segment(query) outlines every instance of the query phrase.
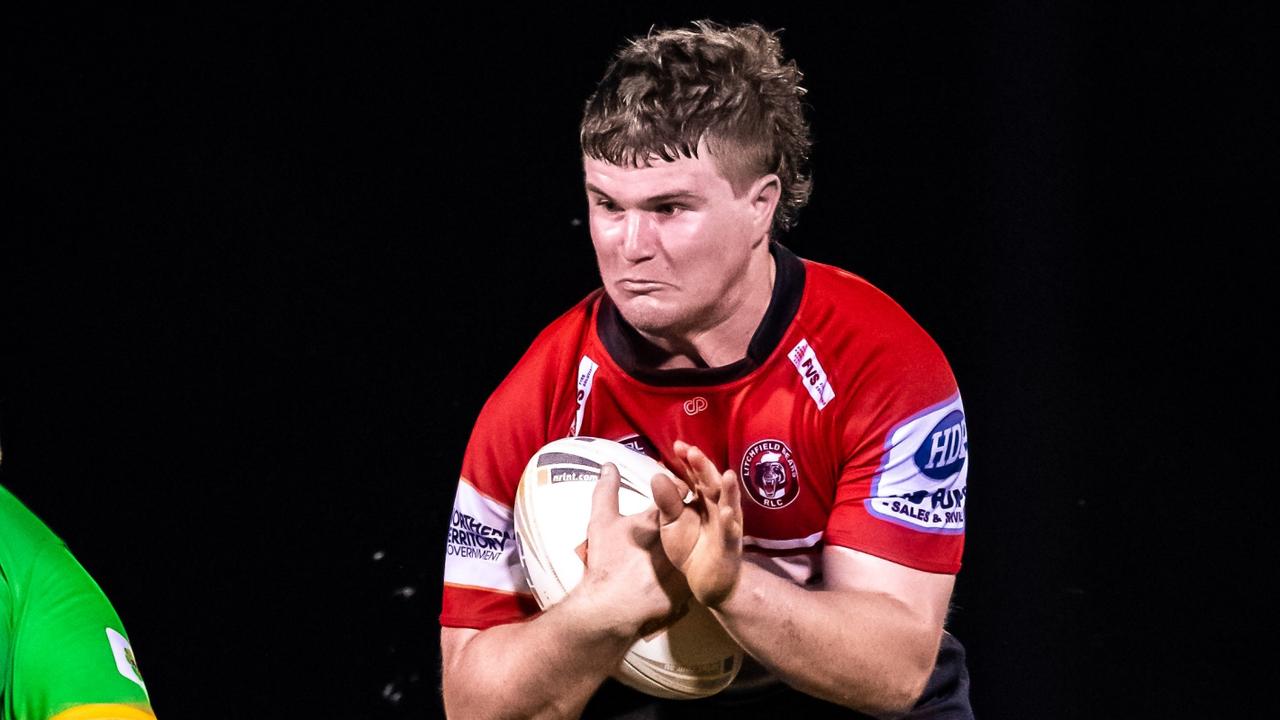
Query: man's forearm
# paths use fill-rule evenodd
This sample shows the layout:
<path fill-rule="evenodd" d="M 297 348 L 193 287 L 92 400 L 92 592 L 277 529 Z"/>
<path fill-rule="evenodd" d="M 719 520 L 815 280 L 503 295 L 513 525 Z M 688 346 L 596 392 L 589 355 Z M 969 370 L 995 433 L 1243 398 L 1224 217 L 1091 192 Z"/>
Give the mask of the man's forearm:
<path fill-rule="evenodd" d="M 806 589 L 751 563 L 743 563 L 741 577 L 734 591 L 712 612 L 746 650 L 784 681 L 803 692 L 874 715 L 892 715 L 908 710 L 922 691 L 935 662 L 940 633 L 934 625 L 888 595 L 864 592 Z"/>
<path fill-rule="evenodd" d="M 576 718 L 599 686 L 616 668 L 633 642 L 631 637 L 603 625 L 594 627 L 583 621 L 583 615 L 574 612 L 576 600 L 572 594 L 561 603 L 529 621 L 490 628 L 473 637 L 457 655 L 453 664 L 444 668 L 444 701 L 447 715 L 454 720 L 470 718 Z"/>

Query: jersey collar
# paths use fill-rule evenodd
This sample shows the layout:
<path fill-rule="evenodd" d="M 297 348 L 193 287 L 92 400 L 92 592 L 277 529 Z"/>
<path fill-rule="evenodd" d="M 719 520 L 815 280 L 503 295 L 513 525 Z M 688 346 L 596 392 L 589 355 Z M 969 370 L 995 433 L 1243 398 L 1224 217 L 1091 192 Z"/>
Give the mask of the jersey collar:
<path fill-rule="evenodd" d="M 652 367 L 663 357 L 663 352 L 645 339 L 624 320 L 606 292 L 601 294 L 596 331 L 603 345 L 618 366 L 635 379 L 654 386 L 709 386 L 722 384 L 744 377 L 764 363 L 781 341 L 799 308 L 805 284 L 805 269 L 803 261 L 788 249 L 776 242 L 771 242 L 770 247 L 776 266 L 773 292 L 764 316 L 749 344 L 746 357 L 728 365 L 712 368 L 683 368 L 658 370 Z"/>

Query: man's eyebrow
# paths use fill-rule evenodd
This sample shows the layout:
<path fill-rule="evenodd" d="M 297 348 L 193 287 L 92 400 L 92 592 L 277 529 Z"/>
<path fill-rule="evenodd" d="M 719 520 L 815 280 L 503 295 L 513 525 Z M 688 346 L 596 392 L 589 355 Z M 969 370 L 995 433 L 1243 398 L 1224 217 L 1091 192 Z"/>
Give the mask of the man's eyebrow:
<path fill-rule="evenodd" d="M 667 201 L 685 198 L 700 200 L 704 200 L 703 196 L 693 190 L 679 189 L 648 198 L 644 202 L 651 203 L 659 203 Z M 585 188 L 589 191 L 609 199 L 613 199 L 609 194 L 587 181 Z"/>

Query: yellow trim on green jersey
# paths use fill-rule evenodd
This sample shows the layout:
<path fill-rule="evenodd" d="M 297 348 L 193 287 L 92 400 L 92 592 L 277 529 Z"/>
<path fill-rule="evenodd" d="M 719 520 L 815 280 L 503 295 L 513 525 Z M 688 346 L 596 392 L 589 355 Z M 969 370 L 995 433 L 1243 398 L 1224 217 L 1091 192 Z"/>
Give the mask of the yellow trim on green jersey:
<path fill-rule="evenodd" d="M 157 720 L 150 711 L 131 706 L 118 704 L 90 704 L 71 708 L 54 716 L 49 720 Z"/>

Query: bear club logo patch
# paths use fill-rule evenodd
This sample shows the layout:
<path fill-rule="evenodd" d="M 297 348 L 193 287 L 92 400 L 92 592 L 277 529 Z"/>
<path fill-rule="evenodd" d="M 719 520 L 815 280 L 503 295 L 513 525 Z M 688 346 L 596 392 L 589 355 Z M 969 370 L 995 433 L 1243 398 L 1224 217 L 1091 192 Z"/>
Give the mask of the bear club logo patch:
<path fill-rule="evenodd" d="M 790 450 L 785 443 L 773 439 L 759 441 L 750 446 L 744 453 L 740 469 L 741 480 L 747 493 L 757 504 L 770 509 L 779 509 L 787 506 L 795 500 L 799 492 L 798 470 Z"/>

